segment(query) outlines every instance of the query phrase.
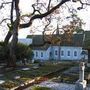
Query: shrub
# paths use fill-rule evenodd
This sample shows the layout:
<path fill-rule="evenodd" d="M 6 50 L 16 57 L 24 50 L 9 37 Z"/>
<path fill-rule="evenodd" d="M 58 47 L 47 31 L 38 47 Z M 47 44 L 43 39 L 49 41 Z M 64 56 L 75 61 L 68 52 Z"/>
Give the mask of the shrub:
<path fill-rule="evenodd" d="M 33 54 L 33 53 L 31 49 L 31 48 L 24 44 L 18 43 L 16 49 L 16 56 L 18 60 L 23 60 L 25 58 L 30 60 L 31 58 L 32 60 Z"/>
<path fill-rule="evenodd" d="M 38 60 L 34 60 L 34 63 L 40 63 L 42 61 Z"/>
<path fill-rule="evenodd" d="M 32 59 L 33 55 L 33 53 L 30 47 L 24 44 L 18 43 L 15 50 L 15 53 L 17 60 L 23 60 L 25 58 L 28 60 Z M 9 43 L 7 46 L 3 44 L 5 43 L 1 42 L 0 43 L 0 62 L 3 61 L 10 59 L 9 58 Z"/>
<path fill-rule="evenodd" d="M 4 46 L 3 42 L 2 45 L 0 42 L 0 62 L 5 62 L 8 58 L 9 54 L 9 50 L 8 46 Z"/>

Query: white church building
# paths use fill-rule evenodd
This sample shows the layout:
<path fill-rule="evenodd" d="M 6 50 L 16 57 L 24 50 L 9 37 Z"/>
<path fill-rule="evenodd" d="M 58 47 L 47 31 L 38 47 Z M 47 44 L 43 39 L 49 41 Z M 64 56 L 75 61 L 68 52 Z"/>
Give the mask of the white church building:
<path fill-rule="evenodd" d="M 37 60 L 80 60 L 81 58 L 82 47 L 78 47 L 68 46 L 49 46 L 48 48 L 44 49 L 34 49 L 33 51 L 34 55 L 34 59 Z"/>
<path fill-rule="evenodd" d="M 31 36 L 30 34 L 27 38 L 32 39 L 32 42 L 30 46 L 31 46 L 33 51 L 34 55 L 33 59 L 36 60 L 44 61 L 47 60 L 81 60 L 83 58 L 81 53 L 84 51 L 87 52 L 87 50 L 84 50 L 83 47 L 84 40 L 85 36 L 82 34 L 73 34 L 72 39 L 72 43 L 70 43 L 64 42 L 51 44 L 50 42 L 45 43 L 42 35 L 35 35 Z M 84 57 L 87 61 L 88 58 L 88 55 L 84 55 Z M 57 36 L 58 35 L 54 35 L 54 38 L 58 37 Z M 59 37 L 61 38 L 62 37 L 58 36 Z M 65 38 L 64 36 L 63 40 Z M 47 35 L 46 37 L 48 37 Z"/>

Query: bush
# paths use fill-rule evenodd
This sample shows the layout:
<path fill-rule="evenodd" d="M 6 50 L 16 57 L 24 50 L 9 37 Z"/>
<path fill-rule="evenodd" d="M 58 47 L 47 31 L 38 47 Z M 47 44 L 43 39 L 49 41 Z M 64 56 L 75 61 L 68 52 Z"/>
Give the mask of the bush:
<path fill-rule="evenodd" d="M 34 63 L 40 63 L 42 61 L 38 60 L 34 60 Z"/>
<path fill-rule="evenodd" d="M 26 58 L 28 60 L 32 59 L 33 55 L 33 53 L 30 47 L 24 44 L 18 43 L 15 50 L 15 53 L 17 60 L 22 60 Z M 4 45 L 4 43 L 2 42 L 0 42 L 0 62 L 4 61 L 9 59 L 9 43 L 8 46 Z"/>
<path fill-rule="evenodd" d="M 28 60 L 32 59 L 33 55 L 33 53 L 31 49 L 31 48 L 24 44 L 18 43 L 16 47 L 16 56 L 18 60 L 22 60 L 26 58 L 27 60 L 30 59 Z"/>
<path fill-rule="evenodd" d="M 8 58 L 9 54 L 9 50 L 8 46 L 4 46 L 3 42 L 2 45 L 0 42 L 0 62 L 5 62 Z"/>
<path fill-rule="evenodd" d="M 32 90 L 51 90 L 51 88 L 45 87 L 36 86 L 31 89 Z"/>

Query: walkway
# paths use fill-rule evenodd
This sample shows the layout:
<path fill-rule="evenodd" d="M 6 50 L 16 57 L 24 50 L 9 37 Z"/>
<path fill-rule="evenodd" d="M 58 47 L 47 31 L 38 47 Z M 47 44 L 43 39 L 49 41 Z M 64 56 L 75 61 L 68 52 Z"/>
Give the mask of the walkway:
<path fill-rule="evenodd" d="M 53 89 L 51 90 L 75 90 L 75 85 L 71 84 L 61 83 L 49 82 L 46 81 L 42 83 L 41 82 L 40 86 L 49 87 Z"/>
<path fill-rule="evenodd" d="M 75 85 L 73 84 L 60 83 L 53 82 L 47 81 L 41 83 L 37 86 L 49 87 L 53 90 L 75 90 Z M 27 88 L 23 90 L 30 90 L 31 87 Z M 90 90 L 90 87 L 87 87 L 87 90 Z"/>

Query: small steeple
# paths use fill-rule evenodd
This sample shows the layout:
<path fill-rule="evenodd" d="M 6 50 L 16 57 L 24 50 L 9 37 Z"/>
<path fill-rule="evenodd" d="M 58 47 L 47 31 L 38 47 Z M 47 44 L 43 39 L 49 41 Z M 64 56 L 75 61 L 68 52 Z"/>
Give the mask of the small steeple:
<path fill-rule="evenodd" d="M 57 24 L 56 35 L 59 35 L 59 27 L 57 22 Z"/>

